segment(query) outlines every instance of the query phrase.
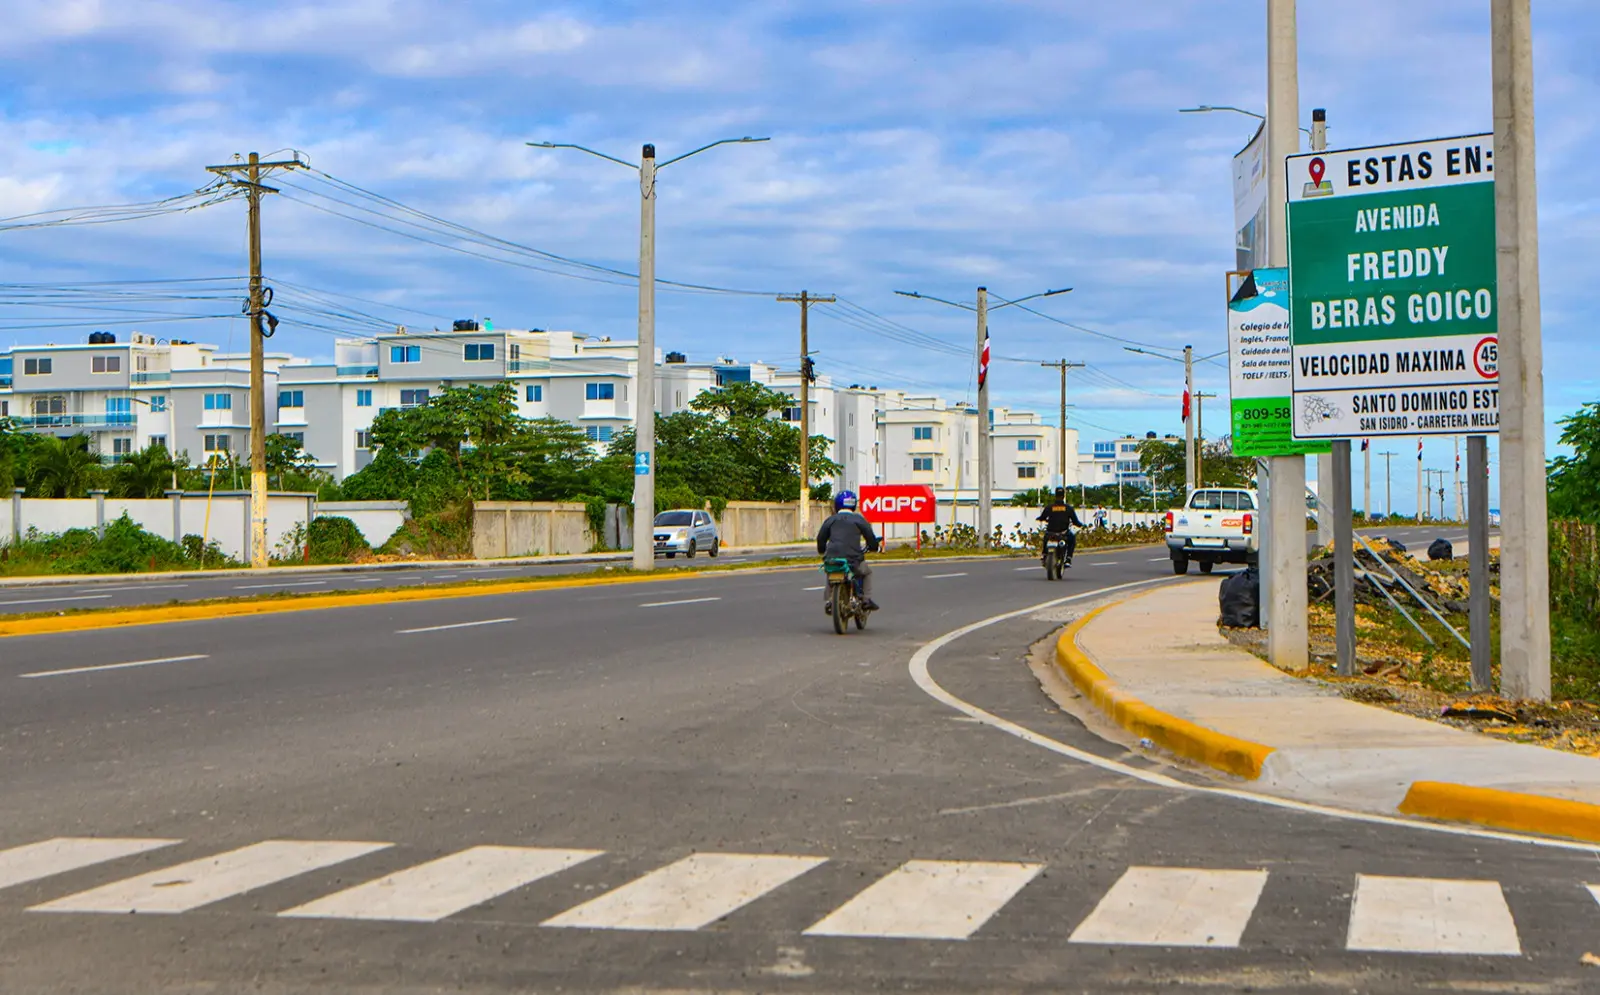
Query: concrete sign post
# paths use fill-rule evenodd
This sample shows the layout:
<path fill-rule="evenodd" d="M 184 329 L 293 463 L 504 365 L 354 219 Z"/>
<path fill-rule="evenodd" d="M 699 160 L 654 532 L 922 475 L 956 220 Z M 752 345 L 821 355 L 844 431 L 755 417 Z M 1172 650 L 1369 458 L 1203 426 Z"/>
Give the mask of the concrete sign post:
<path fill-rule="evenodd" d="M 1495 432 L 1499 417 L 1493 157 L 1493 134 L 1290 157 L 1287 161 L 1294 437 L 1308 439 Z"/>

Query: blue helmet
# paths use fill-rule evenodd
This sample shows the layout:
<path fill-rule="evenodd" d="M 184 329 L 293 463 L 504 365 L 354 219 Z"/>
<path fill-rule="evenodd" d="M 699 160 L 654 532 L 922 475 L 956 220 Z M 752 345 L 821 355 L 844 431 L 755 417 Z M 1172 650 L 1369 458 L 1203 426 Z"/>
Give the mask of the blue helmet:
<path fill-rule="evenodd" d="M 855 492 L 848 490 L 842 490 L 834 497 L 834 507 L 836 512 L 847 509 L 854 510 L 857 506 L 857 498 Z"/>

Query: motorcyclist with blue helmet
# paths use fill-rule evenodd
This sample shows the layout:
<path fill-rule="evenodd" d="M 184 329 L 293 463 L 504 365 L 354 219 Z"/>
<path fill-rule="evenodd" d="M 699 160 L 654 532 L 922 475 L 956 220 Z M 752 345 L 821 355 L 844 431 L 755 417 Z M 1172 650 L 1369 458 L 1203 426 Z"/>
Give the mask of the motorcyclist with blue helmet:
<path fill-rule="evenodd" d="M 867 610 L 878 610 L 878 606 L 871 598 L 871 570 L 865 559 L 865 553 L 878 551 L 880 542 L 871 525 L 857 510 L 857 498 L 854 492 L 843 489 L 834 498 L 834 514 L 825 520 L 817 534 L 817 550 L 825 559 L 840 558 L 848 560 L 852 571 L 860 580 L 862 595 Z M 831 611 L 831 604 L 825 593 L 825 610 Z"/>

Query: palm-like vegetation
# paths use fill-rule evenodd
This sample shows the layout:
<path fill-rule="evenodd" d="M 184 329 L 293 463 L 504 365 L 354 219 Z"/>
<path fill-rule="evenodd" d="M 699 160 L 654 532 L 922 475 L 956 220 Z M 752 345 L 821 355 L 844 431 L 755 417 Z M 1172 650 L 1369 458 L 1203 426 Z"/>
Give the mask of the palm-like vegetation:
<path fill-rule="evenodd" d="M 152 444 L 143 450 L 129 454 L 118 464 L 113 472 L 111 489 L 116 496 L 127 498 L 159 498 L 174 485 L 177 473 L 183 469 L 163 445 Z"/>
<path fill-rule="evenodd" d="M 32 495 L 40 497 L 82 497 L 97 481 L 102 471 L 98 454 L 90 449 L 90 441 L 87 435 L 80 434 L 65 438 L 48 437 L 38 440 L 31 453 L 27 487 Z"/>

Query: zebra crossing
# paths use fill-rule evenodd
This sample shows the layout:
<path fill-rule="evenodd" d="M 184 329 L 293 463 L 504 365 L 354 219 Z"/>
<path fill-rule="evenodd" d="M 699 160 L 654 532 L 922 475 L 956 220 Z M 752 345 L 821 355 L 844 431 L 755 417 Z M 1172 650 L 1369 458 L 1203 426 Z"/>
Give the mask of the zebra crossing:
<path fill-rule="evenodd" d="M 480 844 L 379 876 L 351 873 L 347 864 L 394 847 L 389 842 L 269 840 L 129 874 L 121 861 L 161 861 L 161 851 L 181 844 L 175 839 L 60 837 L 0 850 L 0 892 L 26 885 L 38 891 L 56 876 L 100 874 L 108 881 L 22 907 L 27 913 L 177 915 L 335 867 L 358 883 L 270 914 L 280 918 L 435 923 L 560 876 L 606 855 L 602 850 Z M 818 920 L 794 925 L 806 937 L 866 940 L 963 941 L 975 936 L 1048 870 L 1044 863 L 912 859 L 865 884 Z M 718 923 L 831 863 L 817 855 L 697 852 L 644 873 L 535 923 L 551 929 L 692 932 Z M 1189 948 L 1238 948 L 1243 941 L 1271 875 L 1266 870 L 1135 866 L 1127 868 L 1065 938 L 1071 944 Z M 1499 882 L 1357 874 L 1353 880 L 1344 949 L 1362 952 L 1520 956 L 1524 947 Z M 1585 886 L 1599 904 L 1600 885 Z"/>

